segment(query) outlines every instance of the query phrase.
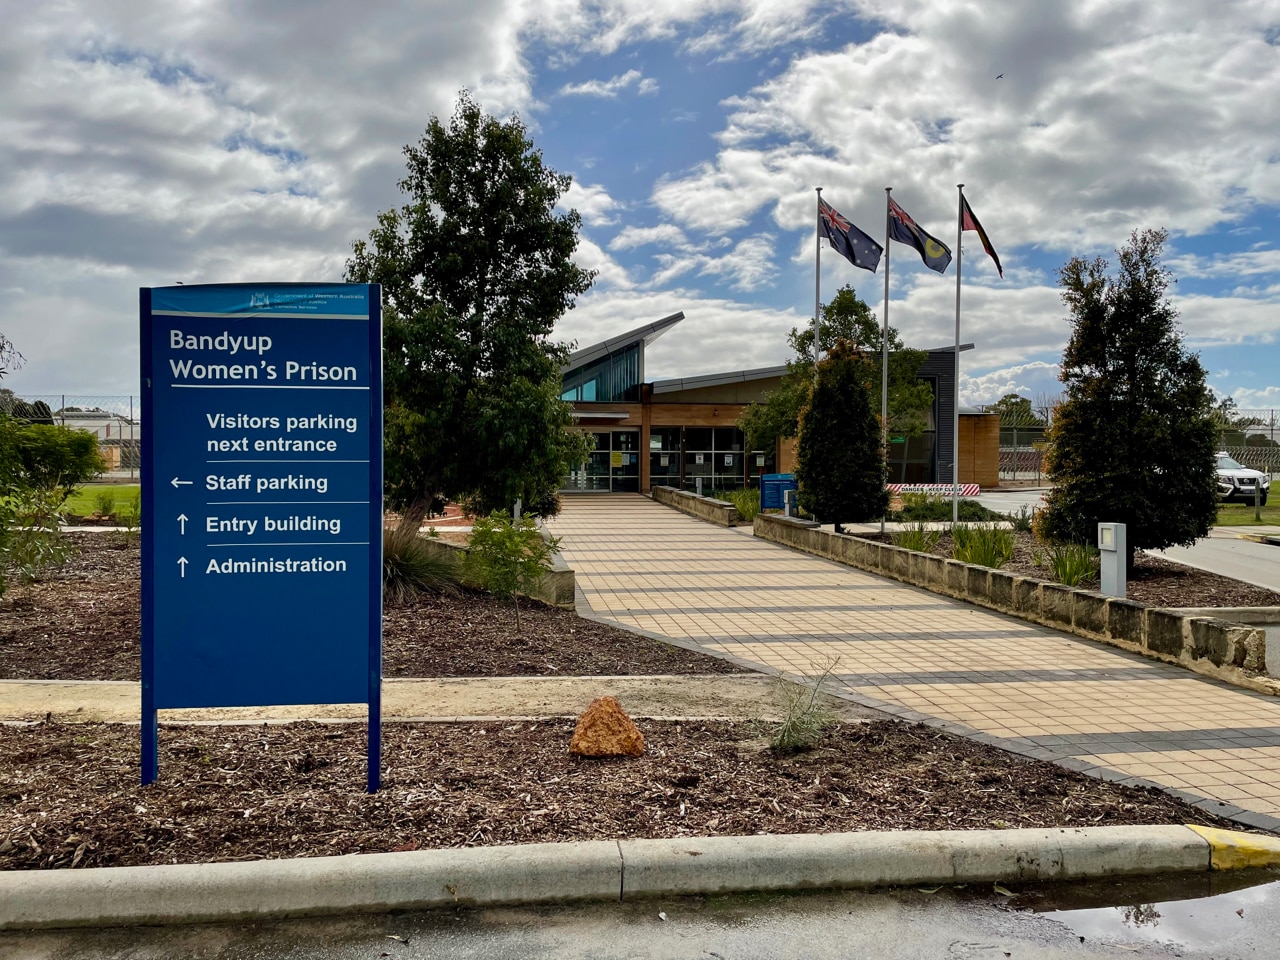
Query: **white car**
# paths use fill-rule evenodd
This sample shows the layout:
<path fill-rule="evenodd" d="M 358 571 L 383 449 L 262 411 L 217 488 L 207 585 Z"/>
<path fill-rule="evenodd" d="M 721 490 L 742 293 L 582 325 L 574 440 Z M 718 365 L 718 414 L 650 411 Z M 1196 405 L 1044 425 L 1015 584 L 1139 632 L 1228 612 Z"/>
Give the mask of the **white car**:
<path fill-rule="evenodd" d="M 1223 452 L 1217 452 L 1217 482 L 1220 499 L 1227 501 L 1237 500 L 1251 505 L 1254 501 L 1256 487 L 1260 504 L 1266 505 L 1270 482 L 1268 474 L 1244 466 Z"/>

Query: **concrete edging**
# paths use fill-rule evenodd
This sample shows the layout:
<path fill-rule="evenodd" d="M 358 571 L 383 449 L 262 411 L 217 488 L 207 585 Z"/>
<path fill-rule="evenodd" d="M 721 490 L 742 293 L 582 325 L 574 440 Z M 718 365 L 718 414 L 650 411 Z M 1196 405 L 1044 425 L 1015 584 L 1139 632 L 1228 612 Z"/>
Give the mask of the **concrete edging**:
<path fill-rule="evenodd" d="M 758 514 L 753 525 L 753 534 L 759 538 L 1033 622 L 1191 669 L 1195 672 L 1261 693 L 1280 696 L 1280 681 L 1266 675 L 1266 631 L 1213 616 L 1196 616 L 1113 597 L 862 538 L 788 523 L 770 515 Z"/>
<path fill-rule="evenodd" d="M 873 887 L 888 885 L 1101 878 L 1280 865 L 1280 839 L 1201 827 L 1171 826 L 1108 827 L 969 831 L 910 831 L 554 843 L 226 863 L 0 872 L 0 930 L 224 921 L 476 905 L 621 899 L 738 891 Z"/>

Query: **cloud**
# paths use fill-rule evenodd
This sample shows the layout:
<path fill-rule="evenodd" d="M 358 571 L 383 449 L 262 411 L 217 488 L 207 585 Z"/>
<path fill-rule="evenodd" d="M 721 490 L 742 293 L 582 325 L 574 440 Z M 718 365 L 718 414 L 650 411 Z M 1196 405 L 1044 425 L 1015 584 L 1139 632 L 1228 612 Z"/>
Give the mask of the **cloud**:
<path fill-rule="evenodd" d="M 1185 254 L 1168 257 L 1165 264 L 1180 278 L 1213 278 L 1268 275 L 1280 276 L 1280 249 L 1255 249 L 1250 251 L 1207 257 Z"/>
<path fill-rule="evenodd" d="M 558 92 L 558 96 L 590 96 L 606 98 L 616 98 L 619 92 L 626 89 L 641 80 L 641 71 L 632 69 L 625 73 L 614 77 L 608 80 L 592 80 L 574 84 L 567 84 L 561 87 Z M 639 92 L 645 93 L 650 91 L 643 89 Z M 641 81 L 642 86 L 645 81 Z"/>
<path fill-rule="evenodd" d="M 962 370 L 960 387 L 962 403 L 970 405 L 981 405 L 994 403 L 1007 394 L 1016 393 L 1034 400 L 1043 396 L 1055 396 L 1061 393 L 1063 386 L 1057 378 L 1060 370 L 1058 364 L 1039 361 L 991 371 L 977 376 L 966 375 Z"/>
<path fill-rule="evenodd" d="M 716 217 L 738 224 L 757 210 L 768 210 L 781 228 L 797 231 L 812 220 L 812 184 L 824 185 L 833 204 L 856 222 L 875 223 L 883 218 L 882 185 L 893 184 L 898 198 L 921 223 L 946 223 L 955 215 L 951 185 L 960 179 L 998 247 L 1032 244 L 1055 250 L 1110 249 L 1133 228 L 1161 223 L 1176 232 L 1196 233 L 1243 218 L 1253 204 L 1280 203 L 1280 157 L 1262 131 L 1280 126 L 1280 63 L 1263 37 L 1269 17 L 1260 4 L 1230 3 L 1215 13 L 1188 1 L 1138 7 L 1123 0 L 1055 6 L 958 0 L 866 2 L 859 7 L 888 28 L 865 42 L 800 54 L 783 72 L 730 101 L 717 156 L 657 185 L 653 198 L 669 219 L 688 227 L 707 228 Z"/>
<path fill-rule="evenodd" d="M 1270 414 L 1274 411 L 1280 411 L 1280 386 L 1269 386 L 1261 389 L 1249 388 L 1236 388 L 1230 392 L 1230 396 L 1234 399 L 1241 410 L 1259 411 L 1266 413 L 1266 418 L 1270 423 Z"/>
<path fill-rule="evenodd" d="M 604 186 L 584 184 L 575 179 L 571 184 L 569 189 L 561 198 L 558 206 L 563 209 L 576 209 L 586 224 L 592 226 L 608 225 L 616 222 L 616 217 L 612 215 L 614 211 L 621 209 L 621 204 L 611 197 Z"/>
<path fill-rule="evenodd" d="M 686 53 L 737 57 L 819 37 L 827 21 L 853 15 L 856 5 L 852 0 L 837 0 L 833 3 L 816 0 L 612 0 L 606 4 L 588 0 L 550 0 L 529 6 L 525 28 L 530 36 L 554 42 L 567 57 L 568 53 L 610 55 L 625 45 L 659 41 L 674 44 Z"/>
<path fill-rule="evenodd" d="M 662 224 L 652 227 L 644 227 L 626 226 L 608 243 L 611 250 L 628 250 L 649 244 L 664 243 L 681 247 L 688 247 L 688 242 L 683 230 L 672 224 Z"/>
<path fill-rule="evenodd" d="M 792 327 L 804 326 L 811 319 L 790 310 L 761 309 L 727 299 L 702 296 L 696 290 L 677 287 L 661 291 L 635 290 L 601 296 L 594 292 L 579 300 L 577 307 L 562 318 L 555 331 L 563 340 L 575 340 L 580 348 L 683 310 L 686 318 L 646 349 L 646 379 L 660 379 L 782 364 L 787 357 L 786 336 Z"/>

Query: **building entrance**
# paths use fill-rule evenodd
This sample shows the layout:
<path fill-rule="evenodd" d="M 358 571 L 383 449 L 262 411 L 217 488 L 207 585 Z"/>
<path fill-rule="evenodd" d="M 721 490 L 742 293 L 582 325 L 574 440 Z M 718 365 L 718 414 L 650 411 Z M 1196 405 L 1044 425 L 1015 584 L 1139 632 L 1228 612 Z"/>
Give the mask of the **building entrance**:
<path fill-rule="evenodd" d="M 640 492 L 640 457 L 639 430 L 592 431 L 586 435 L 593 439 L 595 446 L 586 462 L 571 469 L 561 489 L 568 492 Z"/>

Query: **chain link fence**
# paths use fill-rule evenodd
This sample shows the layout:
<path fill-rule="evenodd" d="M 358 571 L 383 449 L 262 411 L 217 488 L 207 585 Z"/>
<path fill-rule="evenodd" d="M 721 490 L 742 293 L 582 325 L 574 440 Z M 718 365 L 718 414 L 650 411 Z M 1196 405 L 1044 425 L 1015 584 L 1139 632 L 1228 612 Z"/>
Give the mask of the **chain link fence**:
<path fill-rule="evenodd" d="M 97 437 L 100 452 L 108 466 L 102 479 L 136 483 L 139 476 L 142 428 L 141 423 L 141 398 L 136 396 L 73 395 L 69 394 L 19 395 L 0 389 L 0 413 L 36 422 L 44 422 L 88 431 Z"/>
<path fill-rule="evenodd" d="M 1233 411 L 1228 422 L 1220 424 L 1218 449 L 1226 453 L 1244 466 L 1264 472 L 1274 479 L 1280 472 L 1280 409 L 1239 409 Z"/>
<path fill-rule="evenodd" d="M 1060 398 L 1050 397 L 1018 404 L 990 404 L 978 409 L 1000 415 L 1000 479 L 1004 481 L 1039 484 L 1044 482 L 1044 459 L 1047 448 L 1045 436 Z M 1234 409 L 1220 418 L 1216 448 L 1243 465 L 1269 474 L 1274 479 L 1280 472 L 1280 408 L 1274 409 Z"/>

